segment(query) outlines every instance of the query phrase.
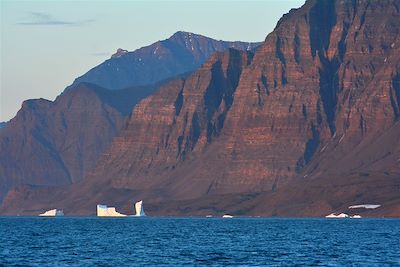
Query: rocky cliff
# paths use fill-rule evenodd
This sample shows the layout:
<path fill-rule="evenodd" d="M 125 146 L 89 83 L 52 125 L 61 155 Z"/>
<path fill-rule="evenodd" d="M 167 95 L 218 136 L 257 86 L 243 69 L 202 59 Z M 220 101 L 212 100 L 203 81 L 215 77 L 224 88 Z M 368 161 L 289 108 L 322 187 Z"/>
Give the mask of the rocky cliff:
<path fill-rule="evenodd" d="M 108 201 L 121 206 L 139 198 L 152 202 L 149 209 L 156 214 L 196 214 L 233 212 L 237 214 L 296 216 L 322 216 L 334 211 L 342 211 L 351 205 L 377 201 L 383 208 L 370 216 L 399 216 L 400 172 L 399 116 L 400 112 L 400 2 L 396 0 L 370 1 L 322 1 L 310 0 L 302 7 L 283 16 L 274 30 L 254 54 L 232 50 L 214 55 L 199 69 L 187 78 L 173 81 L 135 107 L 126 127 L 113 142 L 83 182 L 62 191 L 63 198 L 53 198 L 58 208 L 70 209 L 82 214 L 90 214 L 96 202 Z M 11 211 L 22 211 L 28 207 L 35 209 L 46 206 L 45 190 L 31 195 L 35 202 L 31 205 L 21 198 L 21 193 L 15 192 L 6 199 Z"/>
<path fill-rule="evenodd" d="M 53 102 L 42 99 L 25 101 L 16 117 L 8 125 L 7 130 L 3 129 L 0 135 L 0 144 L 2 148 L 0 152 L 0 203 L 8 189 L 18 185 L 55 186 L 69 184 L 81 180 L 94 165 L 98 158 L 110 144 L 112 139 L 123 125 L 133 106 L 145 97 L 153 93 L 158 86 L 157 82 L 164 79 L 171 79 L 178 74 L 182 77 L 187 76 L 190 71 L 205 61 L 207 57 L 216 51 L 223 50 L 228 47 L 235 47 L 245 50 L 254 50 L 258 43 L 231 42 L 217 41 L 203 36 L 185 32 L 178 32 L 170 38 L 132 52 L 121 49 L 110 59 L 91 70 L 86 74 L 76 79 L 74 84 L 70 86 Z M 110 86 L 104 88 L 97 85 Z M 107 91 L 106 89 L 120 89 Z M 91 84 L 86 81 L 96 83 Z"/>
<path fill-rule="evenodd" d="M 64 185 L 79 181 L 94 165 L 97 159 L 109 145 L 116 134 L 124 124 L 126 118 L 135 104 L 140 100 L 151 93 L 153 89 L 145 87 L 128 89 L 112 92 L 94 85 L 82 83 L 61 94 L 54 102 L 43 99 L 26 100 L 17 114 L 0 133 L 0 200 L 2 200 L 4 193 L 14 186 L 26 184 L 40 186 L 49 186 Z"/>
<path fill-rule="evenodd" d="M 187 32 L 179 31 L 169 38 L 131 52 L 120 49 L 108 60 L 90 70 L 85 74 L 75 80 L 74 84 L 82 82 L 89 82 L 110 89 L 118 89 L 141 85 L 146 85 L 153 84 L 178 75 L 195 70 L 209 58 L 214 53 L 218 51 L 223 51 L 229 48 L 234 48 L 245 51 L 247 50 L 252 51 L 261 43 L 232 42 L 217 40 L 200 35 Z"/>
<path fill-rule="evenodd" d="M 205 194 L 273 190 L 300 174 L 323 154 L 329 154 L 331 146 L 339 144 L 348 154 L 363 141 L 381 134 L 397 123 L 398 105 L 396 86 L 399 69 L 399 49 L 397 44 L 399 35 L 399 15 L 395 1 L 387 2 L 308 1 L 302 9 L 295 10 L 284 16 L 256 53 L 252 62 L 247 67 L 241 63 L 249 60 L 236 60 L 232 54 L 226 55 L 225 65 L 212 57 L 199 71 L 183 82 L 179 82 L 140 103 L 134 112 L 128 127 L 114 142 L 110 162 L 117 163 L 116 158 L 123 158 L 122 166 L 130 166 L 131 172 L 123 167 L 109 168 L 109 163 L 103 162 L 99 168 L 116 171 L 110 177 L 116 186 L 137 188 L 140 179 L 147 187 L 155 181 L 154 172 L 165 180 L 170 172 L 175 181 L 171 186 L 172 196 L 193 197 Z M 119 153 L 129 153 L 123 157 Z M 102 171 L 98 175 L 108 175 Z M 165 185 L 158 185 L 166 190 Z"/>

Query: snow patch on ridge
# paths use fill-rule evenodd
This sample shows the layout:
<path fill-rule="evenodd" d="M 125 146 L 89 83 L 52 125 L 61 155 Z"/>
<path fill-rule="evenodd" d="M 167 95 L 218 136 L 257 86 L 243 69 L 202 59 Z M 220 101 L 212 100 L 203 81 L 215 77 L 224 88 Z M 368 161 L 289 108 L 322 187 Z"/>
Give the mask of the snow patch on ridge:
<path fill-rule="evenodd" d="M 375 209 L 380 207 L 382 205 L 376 204 L 362 204 L 360 205 L 354 205 L 347 207 L 350 209 L 356 209 L 360 208 L 371 209 Z"/>

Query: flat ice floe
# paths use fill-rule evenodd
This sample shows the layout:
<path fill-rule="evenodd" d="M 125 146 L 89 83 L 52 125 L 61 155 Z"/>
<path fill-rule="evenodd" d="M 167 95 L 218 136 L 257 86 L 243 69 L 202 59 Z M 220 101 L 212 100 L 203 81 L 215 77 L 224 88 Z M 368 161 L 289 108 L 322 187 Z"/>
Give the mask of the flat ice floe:
<path fill-rule="evenodd" d="M 351 217 L 347 214 L 343 213 L 338 214 L 334 213 L 332 213 L 324 217 L 327 218 L 348 218 Z"/>
<path fill-rule="evenodd" d="M 360 215 L 354 215 L 352 216 L 345 213 L 339 213 L 341 214 L 334 213 L 332 213 L 324 217 L 327 218 L 353 218 L 357 219 L 362 218 Z"/>
<path fill-rule="evenodd" d="M 361 208 L 370 209 L 375 209 L 380 207 L 382 205 L 376 204 L 363 204 L 361 205 L 354 205 L 347 207 L 350 209 L 357 209 Z"/>

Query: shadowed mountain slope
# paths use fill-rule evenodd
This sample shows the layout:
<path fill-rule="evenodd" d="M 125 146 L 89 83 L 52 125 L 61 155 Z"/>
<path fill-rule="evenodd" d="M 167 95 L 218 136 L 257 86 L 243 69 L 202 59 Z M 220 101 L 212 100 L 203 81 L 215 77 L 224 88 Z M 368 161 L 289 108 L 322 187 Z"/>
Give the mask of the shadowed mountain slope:
<path fill-rule="evenodd" d="M 126 118 L 135 104 L 140 100 L 151 93 L 153 89 L 149 87 L 126 89 L 114 92 L 91 84 L 82 83 L 64 92 L 54 102 L 43 99 L 34 99 L 25 101 L 17 114 L 0 133 L 0 200 L 11 187 L 24 184 L 33 185 L 64 185 L 79 181 L 94 165 L 99 155 L 101 155 L 124 124 Z"/>

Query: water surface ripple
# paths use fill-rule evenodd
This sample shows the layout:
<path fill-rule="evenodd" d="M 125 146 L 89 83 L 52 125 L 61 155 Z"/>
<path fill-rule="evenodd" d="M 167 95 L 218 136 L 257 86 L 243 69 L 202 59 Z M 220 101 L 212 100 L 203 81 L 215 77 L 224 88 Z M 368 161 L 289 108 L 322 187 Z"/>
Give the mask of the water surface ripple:
<path fill-rule="evenodd" d="M 99 218 L 94 217 L 78 218 L 0 217 L 0 266 L 162 266 L 271 266 L 303 265 L 316 266 L 400 266 L 400 219 L 274 219 L 256 218 L 212 219 L 200 218 Z"/>

